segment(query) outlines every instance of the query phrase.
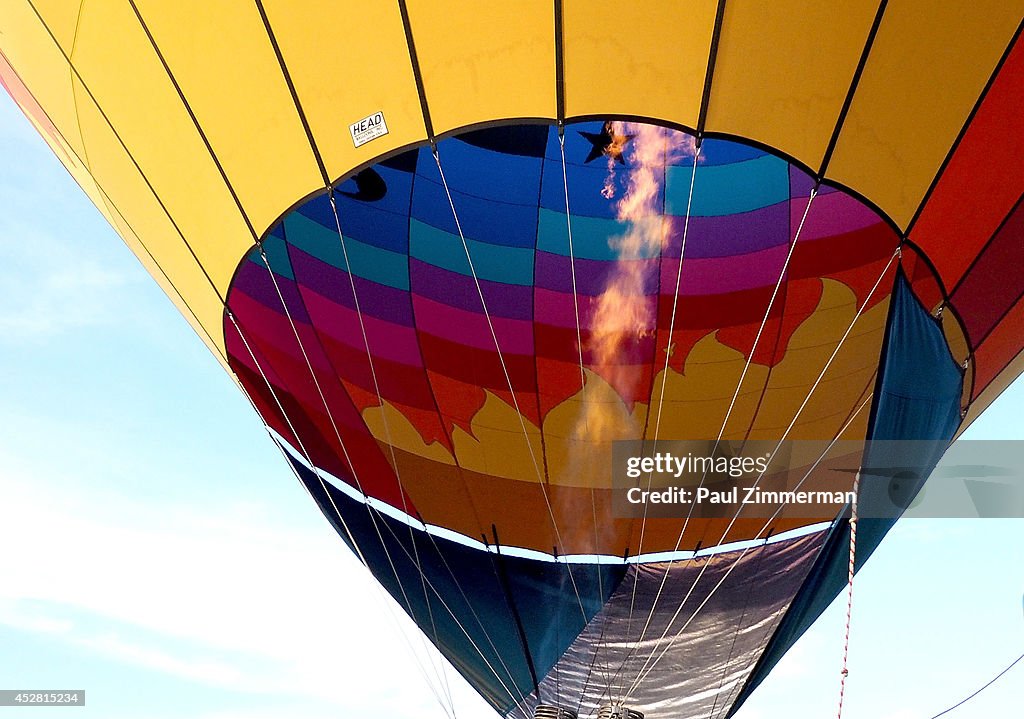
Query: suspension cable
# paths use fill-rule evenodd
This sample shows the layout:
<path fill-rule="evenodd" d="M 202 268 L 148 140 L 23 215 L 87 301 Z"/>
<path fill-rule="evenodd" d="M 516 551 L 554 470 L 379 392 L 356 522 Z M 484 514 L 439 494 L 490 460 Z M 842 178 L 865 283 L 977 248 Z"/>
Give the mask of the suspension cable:
<path fill-rule="evenodd" d="M 679 292 L 681 288 L 681 279 L 691 215 L 696 173 L 701 150 L 699 143 L 694 153 L 681 241 L 679 261 L 677 269 L 665 356 L 654 434 L 654 443 L 658 441 L 669 368 L 674 330 L 677 317 Z M 639 580 L 639 572 L 634 572 L 634 579 L 631 589 L 631 595 L 627 624 L 626 637 L 630 636 L 634 613 L 637 587 Z M 642 546 L 646 528 L 648 508 L 645 502 L 641 519 L 640 533 L 636 555 L 642 554 Z M 642 641 L 650 620 L 649 616 L 637 641 L 638 645 Z M 648 474 L 648 490 L 650 490 L 653 479 L 653 472 Z M 621 664 L 616 672 L 617 677 L 621 672 L 623 667 Z"/>
<path fill-rule="evenodd" d="M 516 701 L 515 694 L 511 691 L 495 668 L 490 662 L 485 654 L 467 630 L 461 621 L 439 592 L 428 579 L 427 584 L 431 591 L 438 599 L 441 604 L 484 662 L 487 667 L 494 675 L 499 683 L 513 701 Z M 307 455 L 306 460 L 311 469 L 317 477 L 328 499 L 346 532 L 351 537 L 354 544 L 358 547 L 353 534 L 348 531 L 345 521 L 327 488 L 326 483 L 316 466 Z M 375 527 L 378 533 L 378 538 L 392 568 L 401 589 L 401 580 L 395 569 L 395 565 L 385 542 L 376 521 L 376 517 L 378 510 L 367 501 L 364 504 Z M 384 526 L 406 556 L 411 562 L 413 558 L 408 549 L 401 542 L 395 534 L 393 529 L 386 522 Z M 430 657 L 434 654 L 425 642 L 423 642 L 424 649 L 424 653 Z M 368 562 L 366 562 L 365 558 L 360 549 L 357 553 L 364 565 L 369 566 Z M 284 417 L 294 435 L 296 433 L 290 421 L 285 414 Z M 452 705 L 450 716 L 454 716 L 454 706 Z M 419 636 L 422 642 L 424 636 L 420 632 Z M 432 663 L 432 668 L 436 671 L 436 667 Z M 410 616 L 413 616 L 411 610 L 409 610 Z M 245 342 L 244 336 L 242 336 L 243 342 Z M 254 354 L 253 356 L 254 362 L 256 362 Z M 262 369 L 258 367 L 262 375 Z M 403 596 L 407 597 L 403 590 Z M 264 375 L 265 381 L 269 382 Z M 499 657 L 500 653 L 495 650 Z M 274 390 L 270 387 L 272 393 Z M 301 440 L 299 440 L 301 447 Z"/>
<path fill-rule="evenodd" d="M 872 398 L 873 394 L 871 390 L 875 383 L 877 371 L 872 375 L 861 394 L 863 398 L 859 406 L 848 414 L 842 428 L 834 436 L 829 445 L 821 456 L 815 466 L 827 455 L 831 448 L 840 438 Z M 763 636 L 765 641 L 774 631 L 782 617 L 781 615 L 770 623 Z M 736 692 L 742 688 L 741 683 L 735 682 L 730 688 L 727 700 L 724 705 L 729 705 Z M 745 677 L 750 670 L 751 664 L 757 659 L 754 655 L 746 664 L 741 674 Z M 716 693 L 716 703 L 722 691 L 722 683 Z M 798 489 L 802 485 L 801 481 L 794 489 Z M 833 528 L 837 524 L 833 520 L 832 524 Z M 732 654 L 730 654 L 729 663 L 732 659 Z"/>
<path fill-rule="evenodd" d="M 670 649 L 701 610 L 715 593 L 735 567 L 741 562 L 743 558 L 754 546 L 749 545 L 744 547 L 721 579 L 674 636 L 667 647 L 661 652 L 657 660 L 644 672 L 636 678 L 630 690 L 630 695 L 654 669 L 656 664 Z M 794 491 L 798 490 L 807 480 L 842 435 L 871 399 L 873 394 L 869 394 L 850 418 L 800 480 L 794 487 Z M 789 503 L 784 501 L 778 507 L 755 535 L 754 540 L 758 539 L 771 525 L 778 517 Z M 671 628 L 683 606 L 690 596 L 688 592 L 679 609 L 668 623 L 667 628 Z M 695 586 L 700 576 L 693 582 Z M 700 574 L 704 572 L 705 565 Z"/>
<path fill-rule="evenodd" d="M 268 376 L 264 370 L 233 312 L 226 308 L 225 313 L 235 329 L 254 365 L 263 380 L 290 432 L 295 439 L 299 449 L 312 471 L 361 563 L 369 570 L 369 564 L 355 535 L 350 529 L 347 522 L 337 506 L 320 471 L 303 443 L 300 435 L 284 407 Z M 435 680 L 427 678 L 425 669 L 420 662 L 419 655 L 414 652 L 414 657 L 431 691 L 447 715 L 454 719 L 454 710 L 449 699 L 449 704 L 445 705 L 435 687 L 436 676 L 436 666 L 431 662 L 435 675 Z M 238 382 L 238 386 L 253 407 L 270 434 L 272 441 L 281 448 L 243 383 Z M 399 576 L 385 544 L 378 530 L 378 536 L 403 596 L 408 604 Z M 299 476 L 289 458 L 285 455 L 287 463 L 301 484 L 312 498 L 312 493 Z M 373 516 L 367 504 L 368 513 L 372 520 Z"/>
<path fill-rule="evenodd" d="M 453 218 L 462 244 L 471 274 L 496 351 L 497 356 L 508 386 L 513 407 L 516 412 L 519 422 L 552 525 L 555 537 L 559 545 L 566 546 L 561 536 L 547 490 L 546 482 L 537 459 L 514 388 L 497 336 L 472 259 L 470 250 L 461 225 L 451 192 L 445 177 L 436 145 L 433 149 L 433 155 L 453 214 Z M 588 620 L 580 592 L 569 563 L 565 562 L 566 570 L 574 591 L 584 625 Z"/>
<path fill-rule="evenodd" d="M 813 189 L 804 210 L 802 218 L 788 251 L 763 318 L 761 322 L 730 401 L 727 411 L 711 451 L 712 456 L 718 450 L 730 416 L 733 410 L 745 378 L 783 282 L 791 259 L 816 193 Z M 691 505 L 684 520 L 675 549 L 678 550 L 692 516 L 693 506 Z M 667 567 L 647 621 L 649 623 L 652 617 L 669 571 L 672 565 L 671 559 Z M 702 487 L 707 477 L 706 468 L 697 487 Z"/>
<path fill-rule="evenodd" d="M 406 645 L 424 682 L 442 710 L 450 719 L 454 717 L 426 670 L 425 665 L 397 616 L 392 605 L 393 598 L 388 595 L 373 574 L 358 543 L 342 515 L 338 512 L 333 500 L 315 464 L 310 461 L 307 454 L 306 461 L 321 485 L 325 495 L 333 507 L 343 530 L 360 562 L 369 575 L 369 584 L 377 591 L 388 614 Z M 289 456 L 271 428 L 263 418 L 250 394 L 236 374 L 235 379 L 239 389 L 255 412 L 271 441 L 275 446 L 299 484 L 315 504 L 319 503 L 299 474 Z M 247 342 L 242 336 L 234 316 L 229 316 L 246 346 Z M 266 379 L 250 348 L 250 356 L 256 363 L 261 375 Z M 275 398 L 275 402 L 281 407 L 273 389 L 268 383 L 268 387 Z M 291 422 L 286 415 L 282 415 L 291 428 Z M 301 441 L 292 429 L 293 434 L 301 445 Z M 306 454 L 304 446 L 301 451 Z"/>
<path fill-rule="evenodd" d="M 399 489 L 403 512 L 410 517 L 405 488 L 403 484 L 390 430 L 390 426 L 385 405 L 382 397 L 359 300 L 346 243 L 342 230 L 332 187 L 327 187 L 327 195 L 334 219 L 345 265 L 361 335 L 366 354 L 372 382 L 379 405 L 392 467 Z M 427 590 L 419 551 L 415 538 L 412 524 L 407 522 L 410 543 L 413 553 L 414 564 L 420 577 L 420 582 L 435 645 L 439 645 L 439 636 L 433 610 Z M 450 687 L 446 672 L 443 674 L 446 690 L 450 697 Z"/>
<path fill-rule="evenodd" d="M 369 494 L 365 491 L 354 463 L 343 439 L 332 409 L 327 399 L 302 339 L 291 311 L 285 299 L 262 242 L 256 242 L 257 249 L 270 278 L 317 392 L 326 413 L 343 456 L 358 490 L 363 496 L 364 502 L 368 502 Z M 371 519 L 388 559 L 408 609 L 410 616 L 415 616 L 411 602 L 396 567 L 393 563 L 375 518 L 371 512 Z M 450 699 L 450 689 L 443 663 L 440 668 L 432 666 Z M 429 599 L 425 596 L 428 612 L 431 613 Z"/>
<path fill-rule="evenodd" d="M 566 223 L 575 324 L 580 382 L 581 404 L 586 402 L 588 391 L 585 375 L 577 280 L 575 266 L 575 259 L 567 175 L 567 167 L 565 149 L 564 126 L 560 123 L 558 127 L 558 134 L 565 205 Z M 607 621 L 607 614 L 602 611 L 600 635 L 595 647 L 579 699 L 576 710 L 578 714 L 602 647 Z M 600 549 L 595 487 L 592 485 L 589 489 L 591 504 L 594 539 L 594 557 L 600 557 Z M 603 602 L 604 596 L 603 574 L 599 560 L 596 566 L 598 585 L 598 601 Z M 589 427 L 589 413 L 584 412 L 583 416 L 588 436 L 590 432 Z M 606 680 L 610 679 L 610 668 L 606 663 L 603 669 Z M 556 663 L 556 673 L 560 669 Z"/>
<path fill-rule="evenodd" d="M 931 719 L 938 719 L 942 716 L 953 711 L 969 701 L 978 695 L 993 684 L 1004 675 L 1012 669 L 1015 665 L 1024 660 L 1024 654 L 1021 654 L 1004 669 L 985 684 L 968 696 L 956 704 L 934 715 Z"/>
<path fill-rule="evenodd" d="M 407 523 L 414 562 L 419 573 L 436 645 L 440 644 L 435 621 L 427 593 L 427 581 L 422 568 L 422 562 L 413 532 L 412 515 L 407 504 L 405 488 L 402 480 L 386 410 L 371 350 L 348 252 L 346 240 L 342 230 L 340 217 L 332 188 L 328 192 L 329 201 L 334 218 L 351 290 L 376 396 L 379 404 L 392 466 L 399 486 L 402 499 L 402 512 L 411 519 Z M 420 518 L 422 528 L 452 579 L 498 660 L 509 677 L 513 676 L 468 597 L 460 581 L 437 544 L 434 535 L 428 531 L 425 522 Z M 513 682 L 522 702 L 525 698 Z"/>
<path fill-rule="evenodd" d="M 769 458 L 766 467 L 773 461 L 786 438 L 791 431 L 847 339 L 895 260 L 901 255 L 898 247 L 890 258 L 873 286 L 859 307 L 853 319 L 842 336 L 781 437 L 778 441 Z M 659 655 L 652 666 L 650 664 L 653 653 L 644 664 L 626 696 L 628 697 L 671 647 L 692 620 L 692 615 L 680 632 Z M 664 639 L 688 598 L 710 564 L 709 562 L 702 567 L 689 591 L 669 622 L 658 643 Z M 739 517 L 740 512 L 738 511 L 730 521 L 718 543 L 720 544 L 726 538 Z M 694 617 L 710 598 L 732 570 L 732 566 L 695 612 Z M 752 487 L 757 487 L 766 472 L 761 471 Z M 749 547 L 740 555 L 740 559 L 748 551 Z"/>
<path fill-rule="evenodd" d="M 817 191 L 813 189 L 810 194 L 794 237 L 790 243 L 785 260 L 781 268 L 770 299 L 733 393 L 725 416 L 712 449 L 712 455 L 717 451 L 746 376 L 784 280 L 792 257 Z M 667 564 L 654 600 L 640 636 L 641 643 L 652 620 L 672 566 L 674 562 L 674 556 Z M 674 551 L 678 551 L 689 524 L 694 508 L 691 504 L 684 519 Z M 659 402 L 658 420 L 660 422 L 664 392 L 664 378 L 662 388 L 662 396 Z M 703 486 L 707 476 L 706 469 L 698 485 L 698 489 Z M 675 306 L 673 306 L 673 322 L 674 320 Z M 666 378 L 668 362 L 666 357 Z M 647 507 L 645 503 L 645 517 Z"/>
<path fill-rule="evenodd" d="M 870 401 L 873 393 L 869 393 L 854 412 L 850 414 L 844 424 L 835 434 L 833 438 L 821 454 L 809 468 L 801 479 L 794 487 L 794 491 L 799 490 L 817 468 L 820 463 L 828 454 L 839 439 L 851 425 Z M 754 540 L 767 530 L 783 510 L 787 503 L 783 502 L 755 535 Z M 623 667 L 636 653 L 635 645 L 628 653 L 619 670 L 620 673 Z M 739 562 L 751 547 L 746 547 L 737 559 L 734 564 Z M 678 611 L 666 627 L 670 629 L 678 615 Z M 685 604 L 692 592 L 692 586 L 680 606 Z M 677 639 L 683 630 L 676 634 Z"/>

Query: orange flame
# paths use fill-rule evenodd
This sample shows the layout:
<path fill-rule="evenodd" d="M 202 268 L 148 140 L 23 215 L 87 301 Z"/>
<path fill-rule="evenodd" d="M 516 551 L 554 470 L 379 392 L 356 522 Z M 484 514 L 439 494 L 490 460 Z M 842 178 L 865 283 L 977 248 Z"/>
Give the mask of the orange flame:
<path fill-rule="evenodd" d="M 667 242 L 669 225 L 663 213 L 661 199 L 666 165 L 679 156 L 695 156 L 694 140 L 691 136 L 649 125 L 614 122 L 608 130 L 613 142 L 606 149 L 609 172 L 601 194 L 609 199 L 615 195 L 615 166 L 622 153 L 628 157 L 626 191 L 616 205 L 616 219 L 629 224 L 627 231 L 610 242 L 619 255 L 602 294 L 596 298 L 589 339 L 593 368 L 624 396 L 631 396 L 639 380 L 637 368 L 619 363 L 621 351 L 624 347 L 655 332 L 657 298 L 645 295 L 644 289 L 657 266 L 642 261 L 659 256 Z M 576 429 L 576 437 L 600 441 L 612 440 L 610 410 L 600 403 L 586 402 Z"/>

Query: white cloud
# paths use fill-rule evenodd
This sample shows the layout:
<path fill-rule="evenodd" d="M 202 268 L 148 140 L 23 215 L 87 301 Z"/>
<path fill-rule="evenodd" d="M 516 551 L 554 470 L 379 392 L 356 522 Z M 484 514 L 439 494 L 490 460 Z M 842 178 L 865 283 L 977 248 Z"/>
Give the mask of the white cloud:
<path fill-rule="evenodd" d="M 8 598 L 0 600 L 0 624 L 19 628 L 23 630 L 44 634 L 61 634 L 69 632 L 73 627 L 71 620 L 54 618 L 38 611 L 23 603 Z"/>
<path fill-rule="evenodd" d="M 244 674 L 238 667 L 219 661 L 193 656 L 188 657 L 180 656 L 154 646 L 147 646 L 125 640 L 114 634 L 103 634 L 79 639 L 75 643 L 100 655 L 123 662 L 158 670 L 183 678 L 203 683 L 236 688 L 244 686 Z"/>
<path fill-rule="evenodd" d="M 5 558 L 5 581 L 0 587 L 0 623 L 25 631 L 49 635 L 101 657 L 145 667 L 191 681 L 254 694 L 302 696 L 348 708 L 371 700 L 402 716 L 403 694 L 396 687 L 419 684 L 419 671 L 403 639 L 382 607 L 382 592 L 324 522 L 302 529 L 273 522 L 273 509 L 250 500 L 207 507 L 153 506 L 105 494 L 54 492 L 30 476 L 0 475 L 0 545 L 21 549 Z M 449 677 L 462 703 L 482 703 L 452 670 Z M 403 629 L 412 637 L 417 631 L 403 615 Z M 416 694 L 427 694 L 422 684 Z"/>
<path fill-rule="evenodd" d="M 75 245 L 67 240 L 41 235 L 38 230 L 3 222 L 0 226 L 0 256 L 4 257 L 0 269 L 0 336 L 10 343 L 46 337 L 72 328 L 93 326 L 121 321 L 131 316 L 135 303 L 127 300 L 132 286 L 141 281 L 141 273 L 132 274 L 116 270 L 91 257 L 87 247 Z"/>

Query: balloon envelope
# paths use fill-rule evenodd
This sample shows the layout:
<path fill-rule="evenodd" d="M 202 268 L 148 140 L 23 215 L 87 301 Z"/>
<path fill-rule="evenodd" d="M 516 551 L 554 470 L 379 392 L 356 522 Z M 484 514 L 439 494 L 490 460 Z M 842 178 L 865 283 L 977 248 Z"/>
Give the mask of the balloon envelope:
<path fill-rule="evenodd" d="M 539 701 L 585 709 L 620 701 L 656 715 L 725 717 L 733 712 L 845 583 L 849 526 L 842 517 L 622 516 L 613 507 L 612 444 L 619 440 L 951 440 L 1022 370 L 1024 319 L 1023 133 L 1016 116 L 1024 98 L 1021 2 L 946 3 L 936 7 L 858 1 L 820 8 L 801 3 L 540 2 L 460 4 L 421 0 L 394 3 L 231 1 L 208 4 L 103 1 L 77 6 L 9 0 L 0 14 L 0 79 L 53 149 L 249 397 L 325 516 L 435 644 L 502 715 L 528 715 Z M 891 525 L 892 519 L 862 519 L 857 558 L 863 563 Z M 938 457 L 910 457 L 924 477 Z"/>

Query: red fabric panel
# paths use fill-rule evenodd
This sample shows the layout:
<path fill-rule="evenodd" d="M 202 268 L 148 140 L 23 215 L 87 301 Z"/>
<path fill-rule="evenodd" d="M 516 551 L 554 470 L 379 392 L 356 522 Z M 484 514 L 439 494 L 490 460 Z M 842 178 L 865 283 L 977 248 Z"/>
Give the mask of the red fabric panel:
<path fill-rule="evenodd" d="M 976 351 L 974 357 L 974 367 L 975 375 L 972 401 L 978 397 L 984 390 L 1006 367 L 1022 349 L 1024 342 L 1024 298 L 1010 310 Z"/>
<path fill-rule="evenodd" d="M 1018 40 L 982 103 L 911 232 L 910 238 L 921 247 L 935 265 L 947 289 L 955 286 L 972 261 L 985 245 L 1019 198 L 1024 187 L 1024 134 L 1021 130 L 1021 109 L 1024 105 L 1024 42 Z"/>
<path fill-rule="evenodd" d="M 1024 210 L 1019 203 L 1011 215 L 1000 228 L 992 240 L 968 271 L 960 284 L 952 293 L 951 302 L 963 318 L 971 345 L 976 348 L 999 322 L 1005 313 L 1013 306 L 1024 291 Z"/>

